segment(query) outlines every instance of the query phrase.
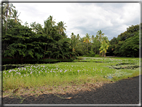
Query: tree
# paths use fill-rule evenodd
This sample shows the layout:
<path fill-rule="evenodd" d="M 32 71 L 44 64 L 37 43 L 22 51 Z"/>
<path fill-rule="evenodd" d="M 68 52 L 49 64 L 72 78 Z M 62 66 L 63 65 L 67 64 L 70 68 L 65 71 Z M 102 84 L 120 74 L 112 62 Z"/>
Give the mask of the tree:
<path fill-rule="evenodd" d="M 30 27 L 29 26 L 27 20 L 24 24 L 24 26 Z M 32 26 L 31 25 L 31 27 L 32 27 Z"/>
<path fill-rule="evenodd" d="M 117 38 L 116 37 L 112 37 L 114 38 L 110 40 L 110 45 L 108 49 L 109 55 L 109 56 L 113 56 L 114 55 L 115 47 L 118 42 Z"/>
<path fill-rule="evenodd" d="M 99 54 L 100 42 L 98 39 L 98 38 L 97 34 L 96 36 L 93 40 L 93 45 L 95 48 L 95 53 L 98 54 Z"/>
<path fill-rule="evenodd" d="M 139 56 L 138 53 L 138 48 L 136 48 L 134 51 L 134 48 L 132 49 L 133 46 L 131 45 L 129 45 L 132 44 L 137 47 L 138 45 L 135 45 L 137 44 L 133 41 L 132 40 L 138 41 L 138 37 L 135 36 L 139 34 L 138 31 L 139 33 L 139 25 L 133 25 L 128 28 L 127 29 L 127 30 L 119 35 L 118 36 L 116 39 L 113 39 L 109 42 L 111 42 L 111 44 L 110 48 L 111 48 L 112 48 L 113 52 L 112 50 L 113 54 L 114 54 L 118 56 L 127 56 L 125 57 L 130 56 Z M 110 50 L 109 48 L 109 52 L 111 52 L 111 49 Z M 125 45 L 127 44 L 128 46 Z M 130 37 L 131 39 L 129 39 Z M 129 42 L 130 40 L 131 42 Z M 129 44 L 127 43 L 131 43 Z"/>
<path fill-rule="evenodd" d="M 62 35 L 66 29 L 65 27 L 68 27 L 63 25 L 65 25 L 65 23 L 61 21 L 58 23 L 57 24 L 57 28 L 60 35 Z"/>
<path fill-rule="evenodd" d="M 127 56 L 138 57 L 139 55 L 139 32 L 137 32 L 134 36 L 127 39 L 125 41 L 122 45 L 120 49 L 119 50 L 122 56 Z"/>
<path fill-rule="evenodd" d="M 43 34 L 47 32 L 43 30 L 45 29 L 43 29 L 41 24 L 34 22 L 30 24 L 31 27 L 34 32 L 38 34 Z M 27 25 L 29 23 L 24 23 Z"/>
<path fill-rule="evenodd" d="M 24 26 L 17 22 L 16 24 L 13 20 L 14 19 L 9 19 L 8 22 L 8 27 L 7 32 L 3 34 L 2 39 L 3 44 L 4 42 L 3 46 L 3 50 L 2 48 L 3 52 L 3 57 L 7 57 L 7 56 L 18 59 L 21 59 L 22 62 L 23 58 L 28 57 L 32 57 L 33 59 L 34 55 L 33 54 L 35 53 L 32 46 L 31 42 L 31 38 L 29 37 L 33 37 L 31 36 L 35 34 L 31 31 L 31 29 L 29 28 Z M 5 47 L 4 45 L 6 44 L 7 46 Z"/>
<path fill-rule="evenodd" d="M 72 52 L 75 52 L 76 40 L 77 40 L 76 35 L 74 35 L 73 31 L 71 34 L 71 40 Z"/>
<path fill-rule="evenodd" d="M 85 37 L 83 42 L 86 43 L 87 43 L 87 54 L 88 52 L 88 45 L 90 42 L 90 37 L 88 33 L 86 33 L 86 37 Z"/>
<path fill-rule="evenodd" d="M 51 37 L 51 31 L 52 27 L 54 27 L 56 22 L 53 20 L 53 16 L 49 16 L 47 20 L 44 21 L 44 33 L 49 34 Z"/>
<path fill-rule="evenodd" d="M 23 22 L 19 19 L 18 18 L 20 14 L 18 16 L 18 11 L 16 10 L 14 10 L 13 13 L 12 19 L 13 17 L 16 24 L 18 22 L 16 21 L 20 21 Z"/>
<path fill-rule="evenodd" d="M 53 27 L 54 26 L 56 22 L 53 20 L 53 16 L 49 16 L 48 19 L 50 23 L 50 27 Z"/>
<path fill-rule="evenodd" d="M 98 31 L 96 36 L 97 36 L 100 43 L 100 46 L 102 41 L 102 40 L 104 36 L 104 32 L 103 34 L 101 30 L 100 30 Z M 99 54 L 100 54 L 100 53 L 99 52 Z"/>
<path fill-rule="evenodd" d="M 101 52 L 103 57 L 104 56 L 105 58 L 107 50 L 109 46 L 109 41 L 107 37 L 105 37 L 107 36 L 103 37 L 101 42 L 101 46 L 99 50 L 100 50 L 100 54 Z"/>
<path fill-rule="evenodd" d="M 97 33 L 98 38 L 101 44 L 102 40 L 102 39 L 104 35 L 104 32 L 103 34 L 101 30 L 100 29 Z"/>
<path fill-rule="evenodd" d="M 77 39 L 79 42 L 80 37 L 78 33 L 77 35 Z"/>
<path fill-rule="evenodd" d="M 12 18 L 7 20 L 8 25 L 7 28 L 8 28 L 6 33 L 5 30 L 5 26 L 3 26 L 3 36 L 2 40 L 3 44 L 2 53 L 3 57 L 7 57 L 8 56 L 12 58 L 21 59 L 22 63 L 23 61 L 23 59 L 28 58 L 29 60 L 33 59 L 37 61 L 39 61 L 44 58 L 52 58 L 61 59 L 59 58 L 66 59 L 71 59 L 76 57 L 75 52 L 72 52 L 72 48 L 70 48 L 71 42 L 70 44 L 70 39 L 66 37 L 66 35 L 64 31 L 64 24 L 62 21 L 57 24 L 59 25 L 55 25 L 55 20 L 54 22 L 53 17 L 50 16 L 47 20 L 44 21 L 44 27 L 41 26 L 41 24 L 34 22 L 30 24 L 32 28 L 28 28 L 30 27 L 26 25 L 28 24 L 27 22 L 25 25 L 21 25 L 21 24 L 18 20 L 15 24 L 15 22 L 17 19 L 17 17 L 13 19 Z M 58 29 L 58 28 L 60 27 L 60 33 Z M 73 40 L 76 40 L 76 36 L 74 37 L 75 39 Z M 74 48 L 76 45 L 77 44 L 74 44 Z"/>
<path fill-rule="evenodd" d="M 13 12 L 15 7 L 13 4 L 5 3 L 3 5 L 3 17 L 6 23 L 6 32 L 7 30 L 7 21 L 9 17 L 10 19 L 10 14 L 11 16 Z"/>

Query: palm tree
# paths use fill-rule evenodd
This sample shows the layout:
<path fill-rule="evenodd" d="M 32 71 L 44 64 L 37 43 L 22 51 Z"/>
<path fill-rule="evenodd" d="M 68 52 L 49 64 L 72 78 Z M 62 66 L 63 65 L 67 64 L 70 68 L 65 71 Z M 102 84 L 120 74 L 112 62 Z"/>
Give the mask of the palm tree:
<path fill-rule="evenodd" d="M 106 54 L 106 53 L 108 49 L 109 45 L 109 41 L 107 37 L 103 37 L 102 39 L 101 46 L 99 50 L 100 50 L 100 54 L 101 52 L 103 57 L 104 56 L 105 58 Z"/>
<path fill-rule="evenodd" d="M 49 20 L 45 20 L 47 21 L 44 21 L 44 31 L 47 35 L 50 27 L 50 23 Z"/>
<path fill-rule="evenodd" d="M 91 40 L 92 38 L 92 43 L 94 40 L 94 36 L 93 34 Z"/>
<path fill-rule="evenodd" d="M 68 27 L 63 25 L 67 24 L 61 21 L 57 24 L 57 27 L 59 34 L 63 34 L 65 32 L 63 31 L 67 29 L 64 27 Z"/>
<path fill-rule="evenodd" d="M 54 26 L 56 22 L 54 21 L 52 16 L 49 16 L 47 20 L 44 21 L 44 31 L 46 34 L 50 34 L 50 29 Z"/>
<path fill-rule="evenodd" d="M 19 19 L 18 18 L 20 14 L 18 16 L 18 11 L 16 10 L 12 11 L 14 12 L 12 17 L 14 18 L 16 24 L 18 20 L 19 23 L 19 21 L 23 22 Z"/>
<path fill-rule="evenodd" d="M 41 24 L 37 23 L 36 25 L 36 22 L 34 22 L 29 25 L 31 26 L 33 31 L 39 34 L 40 32 L 40 34 L 43 33 L 41 34 L 45 33 L 44 29 L 43 29 Z M 25 22 L 25 26 L 28 26 L 28 24 L 29 23 Z"/>
<path fill-rule="evenodd" d="M 77 40 L 76 35 L 74 35 L 73 31 L 71 34 L 71 42 L 72 48 L 72 52 L 75 52 L 76 40 Z"/>
<path fill-rule="evenodd" d="M 53 27 L 54 26 L 56 22 L 53 20 L 53 16 L 49 16 L 48 19 L 50 23 L 50 27 Z"/>
<path fill-rule="evenodd" d="M 101 42 L 104 35 L 105 34 L 101 32 L 103 31 L 99 30 L 97 33 L 98 38 L 100 42 Z"/>
<path fill-rule="evenodd" d="M 95 45 L 95 53 L 97 54 L 98 51 L 97 51 L 99 47 L 100 43 L 98 39 L 98 38 L 97 34 L 95 38 L 94 36 L 93 43 L 94 47 Z"/>
<path fill-rule="evenodd" d="M 86 37 L 85 37 L 83 42 L 87 43 L 87 53 L 88 51 L 88 43 L 90 43 L 90 37 L 88 33 L 86 33 Z"/>
<path fill-rule="evenodd" d="M 9 17 L 10 19 L 10 16 L 14 10 L 15 6 L 12 5 L 14 4 L 4 3 L 3 10 L 3 17 L 6 23 L 6 32 L 7 30 L 7 21 Z"/>
<path fill-rule="evenodd" d="M 101 30 L 100 30 L 98 31 L 96 36 L 97 36 L 100 43 L 101 46 L 102 39 L 104 36 L 104 32 L 103 34 Z M 99 52 L 99 54 L 100 54 L 100 53 Z"/>
<path fill-rule="evenodd" d="M 79 34 L 77 34 L 77 40 L 81 39 L 80 38 Z"/>

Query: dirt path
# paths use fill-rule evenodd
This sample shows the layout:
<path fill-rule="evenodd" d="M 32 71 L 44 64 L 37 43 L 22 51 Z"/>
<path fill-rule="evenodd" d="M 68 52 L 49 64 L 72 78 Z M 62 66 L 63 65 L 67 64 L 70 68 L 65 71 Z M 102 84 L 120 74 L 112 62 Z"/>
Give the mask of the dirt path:
<path fill-rule="evenodd" d="M 25 95 L 20 97 L 22 98 L 9 98 L 8 96 L 3 98 L 3 104 L 20 104 L 21 101 L 21 104 L 139 104 L 139 78 L 138 76 L 133 78 L 117 81 L 119 82 L 111 83 L 106 83 L 101 86 L 96 87 L 96 85 L 91 85 L 90 83 L 90 86 L 84 85 L 84 87 L 90 87 L 83 91 L 80 86 L 80 90 L 73 92 L 73 91 L 69 93 L 70 92 L 60 94 L 50 93 L 48 93 L 44 92 L 38 96 L 30 95 Z M 88 89 L 90 90 L 87 90 Z"/>

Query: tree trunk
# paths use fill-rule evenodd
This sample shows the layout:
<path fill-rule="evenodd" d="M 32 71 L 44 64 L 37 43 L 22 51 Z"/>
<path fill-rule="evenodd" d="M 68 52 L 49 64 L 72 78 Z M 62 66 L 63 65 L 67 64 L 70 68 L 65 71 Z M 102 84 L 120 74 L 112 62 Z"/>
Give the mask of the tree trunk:
<path fill-rule="evenodd" d="M 87 44 L 87 54 L 88 52 L 88 42 Z"/>
<path fill-rule="evenodd" d="M 104 53 L 104 57 L 106 57 L 106 53 Z"/>
<path fill-rule="evenodd" d="M 46 46 L 45 47 L 44 58 L 45 58 Z"/>

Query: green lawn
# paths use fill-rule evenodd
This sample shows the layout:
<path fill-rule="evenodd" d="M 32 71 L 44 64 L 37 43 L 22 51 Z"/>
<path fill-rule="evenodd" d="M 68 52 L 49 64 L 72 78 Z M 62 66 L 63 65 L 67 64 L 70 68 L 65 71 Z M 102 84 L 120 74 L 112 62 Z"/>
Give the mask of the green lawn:
<path fill-rule="evenodd" d="M 30 64 L 24 67 L 7 70 L 3 70 L 3 90 L 14 89 L 20 87 L 24 88 L 26 87 L 30 87 L 49 86 L 67 85 L 78 84 L 91 83 L 100 82 L 113 81 L 117 81 L 122 79 L 139 75 L 139 68 L 140 70 L 139 63 L 139 58 L 123 58 L 117 57 L 113 58 L 105 57 L 107 58 L 99 57 L 79 57 L 79 59 L 75 60 L 73 61 L 75 62 L 63 62 L 51 64 Z"/>

